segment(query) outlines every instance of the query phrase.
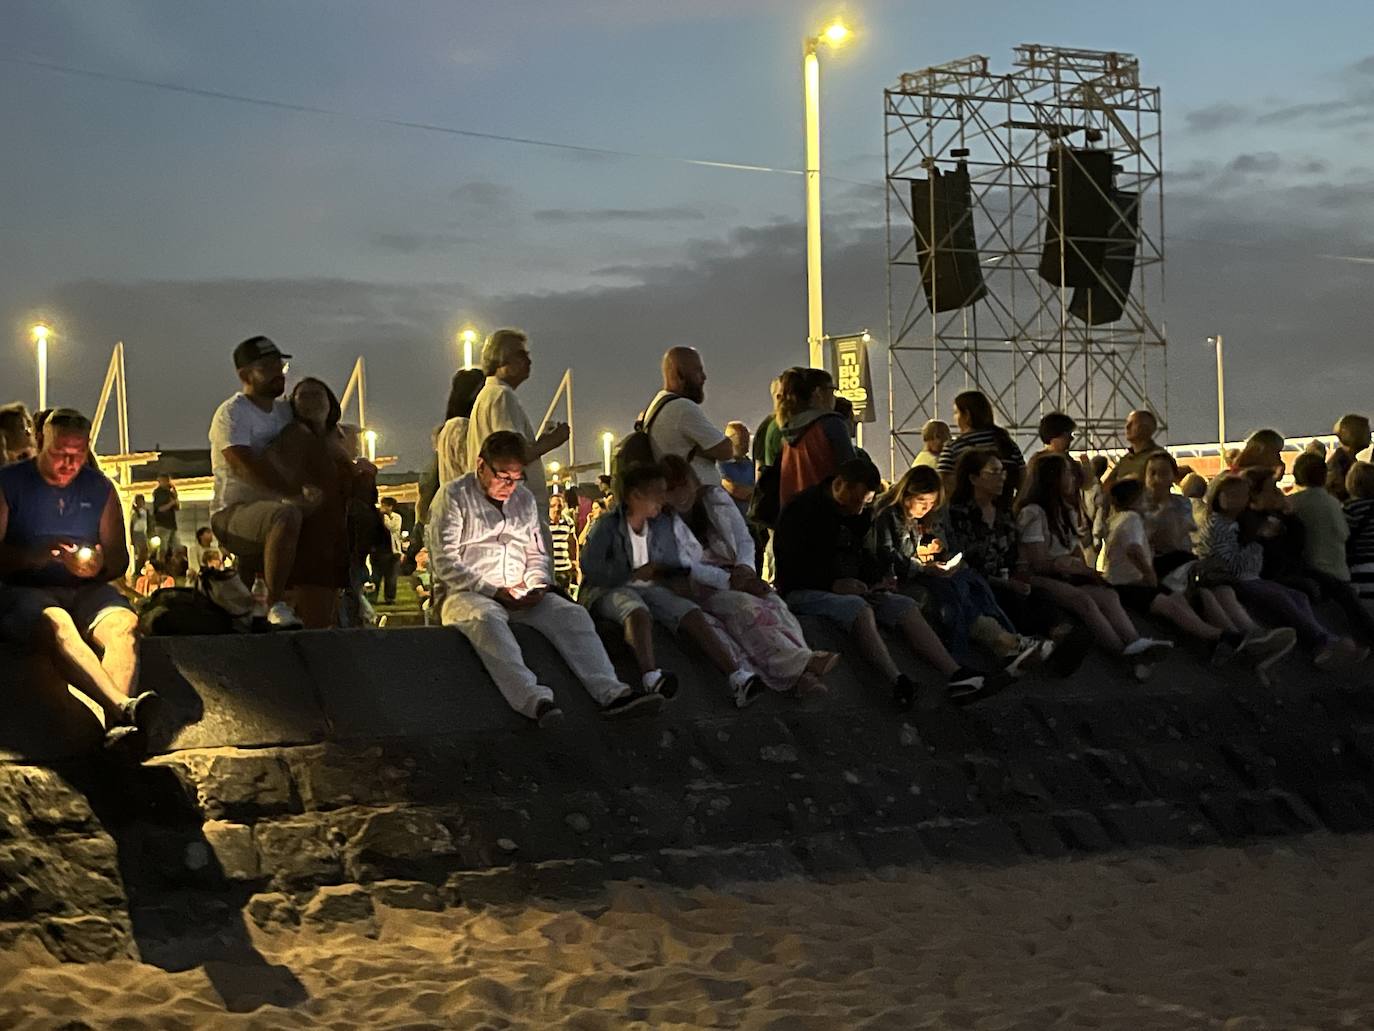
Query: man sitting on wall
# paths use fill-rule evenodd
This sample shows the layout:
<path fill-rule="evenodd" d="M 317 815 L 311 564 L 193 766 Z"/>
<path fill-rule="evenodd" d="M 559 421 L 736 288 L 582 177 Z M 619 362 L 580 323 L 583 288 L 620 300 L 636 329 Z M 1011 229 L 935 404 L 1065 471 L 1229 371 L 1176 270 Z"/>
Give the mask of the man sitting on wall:
<path fill-rule="evenodd" d="M 39 437 L 37 457 L 0 468 L 0 639 L 31 646 L 50 658 L 63 678 L 98 704 L 105 716 L 107 745 L 115 745 L 146 727 L 156 695 L 152 692 L 135 694 L 138 669 L 136 642 L 137 619 L 129 604 L 110 582 L 122 578 L 129 565 L 121 505 L 111 482 L 88 463 L 91 423 L 75 410 L 60 408 L 50 414 Z"/>
<path fill-rule="evenodd" d="M 441 487 L 430 512 L 429 539 L 431 569 L 445 587 L 440 622 L 458 628 L 473 646 L 512 709 L 544 726 L 562 717 L 551 689 L 540 683 L 526 665 L 509 625 L 513 621 L 532 626 L 551 642 L 610 719 L 658 710 L 662 696 L 633 689 L 619 681 L 586 609 L 549 590 L 555 581 L 533 493 L 522 484 L 528 448 L 526 437 L 510 430 L 491 433 L 480 447 L 474 471 Z"/>

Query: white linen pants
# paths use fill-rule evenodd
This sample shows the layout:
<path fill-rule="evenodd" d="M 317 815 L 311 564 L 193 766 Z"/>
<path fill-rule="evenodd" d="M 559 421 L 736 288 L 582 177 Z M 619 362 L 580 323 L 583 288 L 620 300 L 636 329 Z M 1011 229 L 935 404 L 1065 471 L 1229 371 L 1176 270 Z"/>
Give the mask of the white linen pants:
<path fill-rule="evenodd" d="M 442 624 L 457 628 L 470 642 L 511 708 L 532 719 L 540 702 L 555 698 L 551 689 L 540 683 L 525 663 L 518 644 L 509 626 L 512 621 L 532 627 L 549 640 L 599 705 L 605 706 L 631 690 L 619 680 L 585 608 L 554 594 L 547 594 L 530 609 L 508 610 L 498 602 L 476 592 L 452 592 L 445 597 L 441 611 Z"/>

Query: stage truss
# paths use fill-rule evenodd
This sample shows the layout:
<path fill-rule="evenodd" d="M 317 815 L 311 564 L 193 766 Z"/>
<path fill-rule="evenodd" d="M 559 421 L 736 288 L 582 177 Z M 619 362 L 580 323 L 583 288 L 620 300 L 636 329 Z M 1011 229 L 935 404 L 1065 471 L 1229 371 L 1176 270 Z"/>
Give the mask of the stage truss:
<path fill-rule="evenodd" d="M 987 57 L 975 56 L 902 76 L 897 87 L 884 91 L 888 261 L 889 385 L 893 469 L 902 470 L 921 449 L 920 427 L 929 418 L 952 420 L 950 401 L 962 389 L 980 389 L 991 398 L 1001 423 L 1024 445 L 1034 439 L 1039 418 L 1050 411 L 1065 411 L 1079 422 L 1079 447 L 1121 447 L 1125 416 L 1136 407 L 1150 408 L 1166 423 L 1167 408 L 1165 329 L 1149 309 L 1162 306 L 1164 272 L 1162 132 L 1159 88 L 1141 85 L 1138 60 L 1132 55 L 1025 44 L 1015 48 L 1014 72 L 990 74 Z M 1117 189 L 1139 193 L 1139 238 L 1130 290 L 1119 322 L 1094 328 L 1068 312 L 1073 288 L 1054 286 L 1038 275 L 1050 199 L 1048 157 L 1059 141 L 1072 146 L 1110 149 L 1115 155 Z M 967 307 L 937 314 L 930 310 L 923 292 L 912 210 L 911 181 L 955 170 L 966 150 L 974 225 L 987 296 Z"/>

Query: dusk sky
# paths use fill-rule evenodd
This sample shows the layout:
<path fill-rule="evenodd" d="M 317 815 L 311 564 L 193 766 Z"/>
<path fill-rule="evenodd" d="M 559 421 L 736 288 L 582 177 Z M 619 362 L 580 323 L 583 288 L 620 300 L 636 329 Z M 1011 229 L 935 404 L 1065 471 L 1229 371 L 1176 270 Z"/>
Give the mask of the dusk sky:
<path fill-rule="evenodd" d="M 565 366 L 575 367 L 579 457 L 595 458 L 601 429 L 623 430 L 656 388 L 660 353 L 671 343 L 699 346 L 709 371 L 707 411 L 717 420 L 762 417 L 769 376 L 805 353 L 803 182 L 797 175 L 724 170 L 647 157 L 611 157 L 402 128 L 384 118 L 621 151 L 798 169 L 802 164 L 800 46 L 837 8 L 767 0 L 503 0 L 499 2 L 271 2 L 5 0 L 0 55 L 0 323 L 8 333 L 3 399 L 35 400 L 30 324 L 40 315 L 54 324 L 50 400 L 92 410 L 113 341 L 126 340 L 134 447 L 203 447 L 210 413 L 236 386 L 229 353 L 240 339 L 261 331 L 296 355 L 291 374 L 321 374 L 341 391 L 355 356 L 368 357 L 370 422 L 384 435 L 381 448 L 415 468 L 443 408 L 459 326 L 517 324 L 530 331 L 536 372 L 520 393 L 537 420 Z M 886 327 L 881 92 L 903 73 L 978 52 L 1006 71 L 1018 42 L 1123 50 L 1140 57 L 1143 81 L 1163 87 L 1167 263 L 1170 439 L 1207 440 L 1216 426 L 1209 332 L 1225 332 L 1231 435 L 1269 424 L 1291 434 L 1325 431 L 1342 411 L 1373 409 L 1365 360 L 1374 282 L 1374 6 L 1368 0 L 1031 4 L 994 0 L 972 5 L 873 1 L 846 8 L 860 35 L 855 45 L 823 60 L 827 328 Z M 139 79 L 343 112 L 303 113 L 121 82 Z M 37 67 L 58 64 L 110 79 Z"/>

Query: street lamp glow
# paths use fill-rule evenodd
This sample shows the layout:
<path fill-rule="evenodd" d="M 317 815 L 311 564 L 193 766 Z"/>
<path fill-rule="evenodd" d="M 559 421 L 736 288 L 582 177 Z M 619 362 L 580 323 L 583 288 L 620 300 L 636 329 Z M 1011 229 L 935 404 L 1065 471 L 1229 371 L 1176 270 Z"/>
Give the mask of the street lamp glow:
<path fill-rule="evenodd" d="M 367 458 L 369 462 L 375 462 L 376 458 L 376 446 L 378 435 L 375 430 L 369 429 L 364 431 L 363 436 L 365 442 Z"/>
<path fill-rule="evenodd" d="M 602 432 L 604 475 L 611 476 L 612 453 L 612 449 L 614 438 L 614 434 L 609 431 Z"/>
<path fill-rule="evenodd" d="M 459 337 L 463 345 L 464 353 L 464 361 L 463 368 L 468 369 L 474 367 L 473 360 L 473 351 L 474 345 L 478 337 L 476 330 L 471 328 L 466 328 L 460 332 Z"/>
<path fill-rule="evenodd" d="M 47 406 L 47 344 L 51 330 L 45 324 L 39 323 L 32 327 L 31 331 L 36 347 L 38 382 L 38 410 L 45 410 Z"/>
<path fill-rule="evenodd" d="M 837 19 L 822 32 L 821 39 L 829 45 L 837 47 L 843 45 L 853 33 L 841 20 Z"/>
<path fill-rule="evenodd" d="M 1225 460 L 1225 406 L 1223 338 L 1221 334 L 1207 337 L 1207 345 L 1215 348 L 1216 356 L 1216 373 L 1219 460 L 1224 466 Z"/>
<path fill-rule="evenodd" d="M 555 461 L 549 463 L 549 469 L 552 474 L 557 475 L 561 467 L 559 462 Z"/>

